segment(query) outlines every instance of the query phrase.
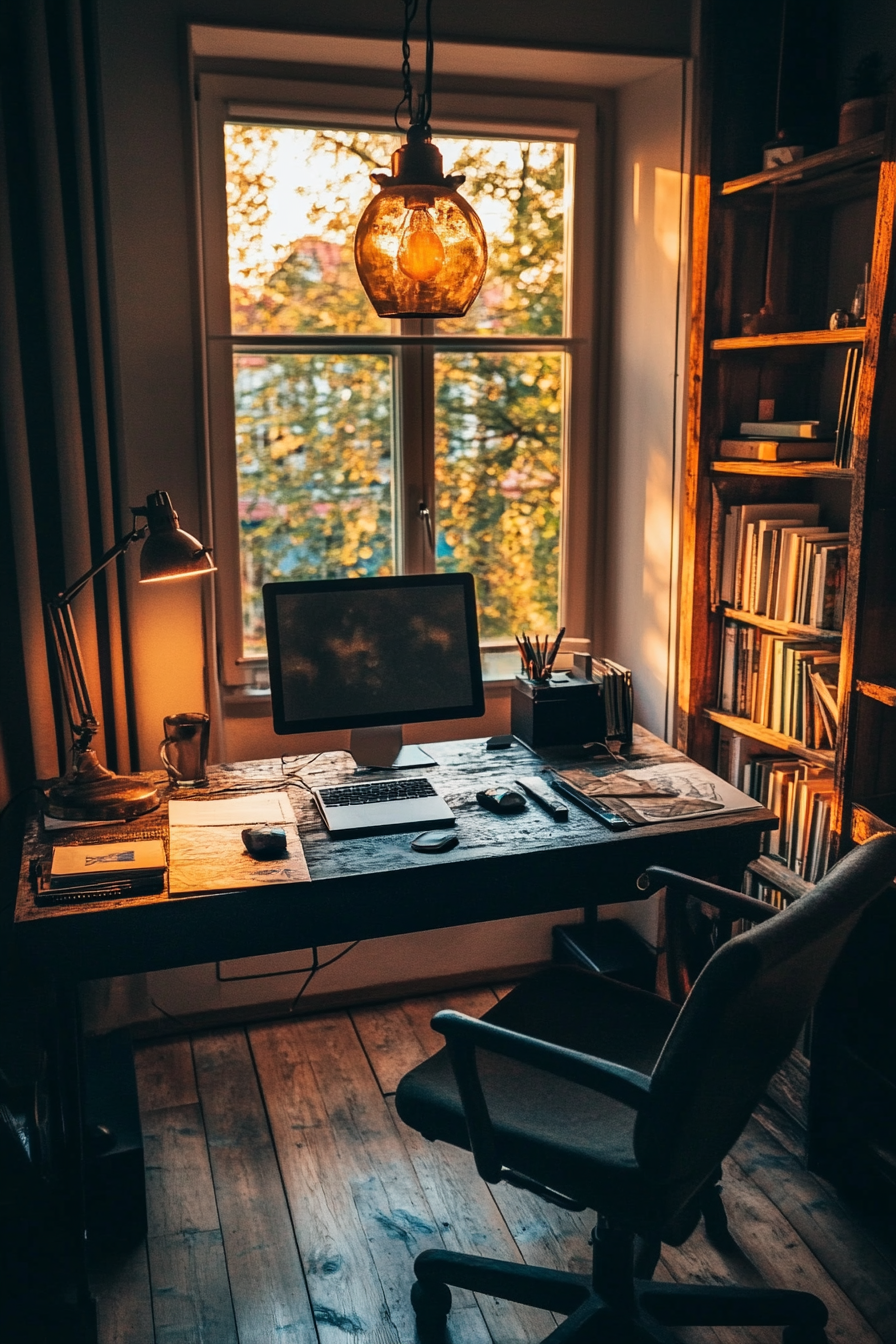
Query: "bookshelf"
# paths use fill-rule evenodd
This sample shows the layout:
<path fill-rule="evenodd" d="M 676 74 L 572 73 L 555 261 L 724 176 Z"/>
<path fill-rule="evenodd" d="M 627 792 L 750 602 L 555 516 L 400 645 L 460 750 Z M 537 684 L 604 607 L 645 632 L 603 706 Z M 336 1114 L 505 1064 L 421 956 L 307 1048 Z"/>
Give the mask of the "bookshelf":
<path fill-rule="evenodd" d="M 767 36 L 752 36 L 726 5 L 704 5 L 697 83 L 692 212 L 691 322 L 682 541 L 677 745 L 708 768 L 720 768 L 720 741 L 729 754 L 733 732 L 753 755 L 776 753 L 832 771 L 829 860 L 881 830 L 896 830 L 896 259 L 893 244 L 896 185 L 896 98 L 890 100 L 886 132 L 816 153 L 786 168 L 750 173 L 773 116 L 777 47 Z M 809 1141 L 810 1163 L 843 1185 L 861 1188 L 884 1180 L 896 1200 L 896 1065 L 872 1089 L 858 1060 L 881 1057 L 879 1017 L 885 1015 L 889 1058 L 896 1061 L 896 893 L 890 893 L 857 931 L 812 1024 Z M 820 523 L 848 537 L 842 629 L 837 631 L 777 620 L 719 599 L 726 517 L 738 505 L 817 504 Z M 835 750 L 815 749 L 720 706 L 721 674 L 731 622 L 769 638 L 812 642 L 839 651 Z M 719 459 L 719 440 L 737 435 L 741 421 L 757 421 L 759 400 L 775 401 L 775 419 L 814 418 L 833 425 L 849 350 L 860 352 L 848 464 Z M 827 318 L 834 309 L 846 308 L 870 261 L 865 325 L 828 330 Z M 836 139 L 835 71 L 827 89 L 818 83 L 818 123 Z M 757 323 L 742 320 L 769 300 L 782 330 L 749 334 Z M 801 882 L 784 874 L 778 887 L 798 896 Z M 879 1121 L 868 1118 L 883 1109 L 891 1138 L 882 1140 Z M 878 947 L 888 948 L 884 974 Z"/>

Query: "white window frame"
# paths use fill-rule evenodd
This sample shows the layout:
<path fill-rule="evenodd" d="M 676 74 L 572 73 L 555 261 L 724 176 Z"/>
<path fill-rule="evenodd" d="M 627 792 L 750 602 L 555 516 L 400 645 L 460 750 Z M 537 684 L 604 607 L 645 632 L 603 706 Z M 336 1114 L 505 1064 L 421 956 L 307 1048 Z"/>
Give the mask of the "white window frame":
<path fill-rule="evenodd" d="M 224 122 L 230 119 L 305 126 L 347 126 L 394 131 L 395 89 L 354 84 L 201 73 L 196 82 L 196 135 L 206 426 L 216 574 L 216 613 L 219 679 L 223 687 L 252 686 L 265 676 L 267 660 L 243 658 L 235 417 L 232 356 L 235 350 L 268 346 L 294 353 L 338 349 L 349 353 L 376 350 L 399 355 L 397 421 L 394 449 L 393 528 L 396 573 L 430 572 L 435 568 L 425 520 L 418 515 L 421 501 L 429 508 L 435 526 L 432 380 L 431 369 L 434 350 L 563 350 L 567 356 L 561 474 L 561 551 L 559 569 L 559 618 L 572 641 L 592 638 L 592 591 L 597 359 L 595 336 L 597 255 L 598 135 L 596 103 L 585 100 L 438 92 L 434 137 L 446 133 L 561 140 L 573 147 L 574 189 L 567 267 L 565 336 L 531 337 L 433 334 L 431 323 L 402 324 L 401 334 L 358 338 L 329 335 L 248 338 L 231 334 L 227 244 Z M 499 648 L 501 641 L 483 641 L 483 647 Z"/>

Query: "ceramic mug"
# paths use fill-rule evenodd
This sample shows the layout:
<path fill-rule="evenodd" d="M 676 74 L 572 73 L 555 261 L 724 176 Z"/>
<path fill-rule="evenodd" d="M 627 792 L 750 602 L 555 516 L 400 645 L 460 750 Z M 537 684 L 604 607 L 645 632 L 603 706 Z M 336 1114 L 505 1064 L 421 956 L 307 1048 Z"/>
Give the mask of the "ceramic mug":
<path fill-rule="evenodd" d="M 164 717 L 165 736 L 160 745 L 160 755 L 168 773 L 171 784 L 177 787 L 199 787 L 207 785 L 207 763 L 210 721 L 209 715 L 202 712 L 186 712 Z"/>

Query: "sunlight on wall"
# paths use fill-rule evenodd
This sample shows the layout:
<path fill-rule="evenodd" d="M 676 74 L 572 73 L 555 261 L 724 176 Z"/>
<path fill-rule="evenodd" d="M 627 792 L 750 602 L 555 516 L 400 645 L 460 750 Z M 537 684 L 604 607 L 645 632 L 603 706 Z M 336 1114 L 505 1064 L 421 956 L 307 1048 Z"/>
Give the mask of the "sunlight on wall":
<path fill-rule="evenodd" d="M 654 167 L 654 239 L 667 260 L 677 266 L 680 254 L 680 229 L 682 193 L 687 190 L 686 174 L 661 167 Z"/>
<path fill-rule="evenodd" d="M 641 646 L 643 670 L 652 674 L 660 685 L 664 685 L 670 673 L 668 662 L 668 616 L 670 559 L 672 539 L 672 516 L 670 508 L 672 489 L 671 463 L 666 445 L 650 446 L 646 468 L 644 503 L 644 534 L 643 609 L 645 620 Z"/>

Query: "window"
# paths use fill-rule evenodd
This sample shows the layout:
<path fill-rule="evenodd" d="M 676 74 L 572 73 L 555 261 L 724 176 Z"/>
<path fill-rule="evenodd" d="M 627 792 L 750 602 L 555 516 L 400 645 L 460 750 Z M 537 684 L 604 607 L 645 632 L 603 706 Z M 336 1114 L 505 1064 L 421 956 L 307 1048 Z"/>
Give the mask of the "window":
<path fill-rule="evenodd" d="M 594 110 L 590 105 L 548 103 L 535 109 L 531 102 L 503 110 L 528 115 L 498 120 L 496 99 L 482 99 L 490 115 L 478 116 L 474 100 L 457 98 L 435 137 L 449 171 L 467 174 L 463 192 L 481 216 L 489 242 L 489 269 L 480 295 L 465 318 L 432 322 L 379 320 L 358 283 L 352 253 L 355 223 L 374 190 L 368 175 L 387 164 L 402 138 L 389 127 L 390 92 L 328 89 L 331 107 L 320 107 L 323 86 L 290 89 L 290 102 L 248 99 L 247 92 L 271 94 L 273 82 L 203 76 L 200 123 L 210 421 L 223 678 L 228 685 L 252 681 L 266 663 L 260 586 L 268 580 L 458 570 L 476 574 L 482 640 L 498 647 L 522 628 L 544 632 L 565 621 L 572 635 L 587 636 L 587 502 L 574 492 L 589 488 L 592 264 L 587 230 L 593 235 Z M 368 102 L 353 114 L 344 102 Z"/>

